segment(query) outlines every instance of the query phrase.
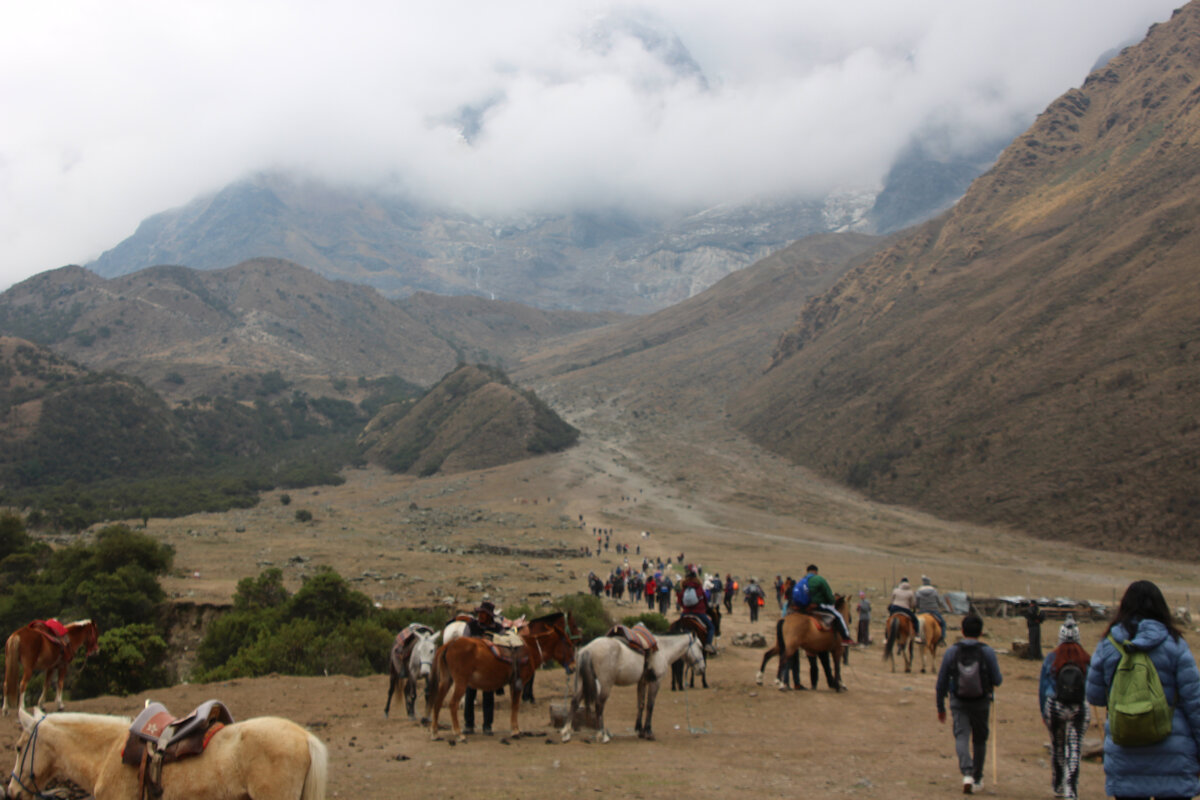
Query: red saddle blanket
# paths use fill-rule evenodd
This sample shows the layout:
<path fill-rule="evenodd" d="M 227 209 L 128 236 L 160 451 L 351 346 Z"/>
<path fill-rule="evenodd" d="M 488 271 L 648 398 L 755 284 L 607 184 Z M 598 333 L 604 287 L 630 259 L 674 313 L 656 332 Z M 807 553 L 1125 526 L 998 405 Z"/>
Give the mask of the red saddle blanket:
<path fill-rule="evenodd" d="M 652 632 L 641 623 L 631 627 L 618 624 L 608 631 L 607 636 L 618 639 L 638 653 L 654 653 L 658 648 L 658 643 Z"/>
<path fill-rule="evenodd" d="M 56 619 L 46 619 L 44 620 L 36 620 L 32 623 L 34 627 L 40 627 L 44 628 L 59 638 L 67 636 L 67 631 L 66 626 Z"/>

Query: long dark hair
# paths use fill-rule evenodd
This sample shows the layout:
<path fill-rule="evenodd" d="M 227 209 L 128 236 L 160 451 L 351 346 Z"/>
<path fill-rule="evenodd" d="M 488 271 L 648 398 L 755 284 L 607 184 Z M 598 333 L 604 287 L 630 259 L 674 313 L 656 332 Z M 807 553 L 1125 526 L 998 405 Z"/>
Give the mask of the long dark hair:
<path fill-rule="evenodd" d="M 1163 594 L 1157 585 L 1147 580 L 1140 580 L 1130 584 L 1123 596 L 1114 618 L 1105 631 L 1106 636 L 1118 624 L 1122 624 L 1131 639 L 1136 634 L 1138 621 L 1142 619 L 1152 619 L 1164 624 L 1173 639 L 1178 640 L 1182 634 L 1172 620 L 1171 614 Z"/>

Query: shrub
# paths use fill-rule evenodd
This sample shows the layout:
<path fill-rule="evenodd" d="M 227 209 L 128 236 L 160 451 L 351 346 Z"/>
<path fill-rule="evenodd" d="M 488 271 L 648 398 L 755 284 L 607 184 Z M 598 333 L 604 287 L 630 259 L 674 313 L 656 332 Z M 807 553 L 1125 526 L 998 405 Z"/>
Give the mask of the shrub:
<path fill-rule="evenodd" d="M 656 612 L 644 612 L 635 616 L 627 616 L 622 619 L 622 624 L 631 627 L 639 623 L 641 623 L 655 634 L 666 634 L 670 625 L 670 621 L 663 615 Z"/>
<path fill-rule="evenodd" d="M 100 648 L 97 654 L 87 658 L 84 668 L 78 670 L 71 696 L 82 698 L 105 694 L 122 696 L 169 685 L 170 678 L 163 663 L 169 647 L 153 625 L 135 624 L 113 629 L 101 634 L 99 640 Z"/>
<path fill-rule="evenodd" d="M 312 521 L 313 517 L 312 513 L 305 509 L 298 509 L 295 513 L 295 520 L 298 522 L 304 523 Z"/>

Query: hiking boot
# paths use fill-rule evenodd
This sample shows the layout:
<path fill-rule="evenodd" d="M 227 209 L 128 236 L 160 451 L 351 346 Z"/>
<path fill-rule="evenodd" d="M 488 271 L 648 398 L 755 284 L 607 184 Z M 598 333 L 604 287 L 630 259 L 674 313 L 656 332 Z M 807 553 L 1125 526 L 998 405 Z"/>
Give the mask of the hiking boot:
<path fill-rule="evenodd" d="M 475 728 L 472 726 L 463 726 L 462 731 L 463 735 L 475 735 Z"/>
<path fill-rule="evenodd" d="M 975 784 L 973 777 L 968 775 L 962 777 L 963 794 L 972 794 L 974 790 Z"/>
<path fill-rule="evenodd" d="M 493 732 L 492 728 L 488 726 L 484 726 L 482 730 L 482 734 L 486 736 L 492 736 Z"/>

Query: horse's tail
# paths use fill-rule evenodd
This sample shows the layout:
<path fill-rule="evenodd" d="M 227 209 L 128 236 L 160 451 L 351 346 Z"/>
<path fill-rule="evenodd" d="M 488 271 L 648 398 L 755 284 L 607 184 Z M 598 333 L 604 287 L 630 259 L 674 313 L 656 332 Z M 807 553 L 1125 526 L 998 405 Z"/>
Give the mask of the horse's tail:
<path fill-rule="evenodd" d="M 893 657 L 893 647 L 898 638 L 899 634 L 900 619 L 898 615 L 893 615 L 888 622 L 885 637 L 885 646 L 882 660 L 886 661 Z"/>
<path fill-rule="evenodd" d="M 591 651 L 584 650 L 577 659 L 577 679 L 582 692 L 582 697 L 585 707 L 590 710 L 596 707 L 598 700 L 597 679 Z"/>
<path fill-rule="evenodd" d="M 4 707 L 5 711 L 10 707 L 19 707 L 18 699 L 21 667 L 20 652 L 20 636 L 18 631 L 8 637 L 5 647 Z"/>
<path fill-rule="evenodd" d="M 310 761 L 299 800 L 324 800 L 326 793 L 328 770 L 328 758 L 326 746 L 315 736 L 310 732 L 306 732 Z"/>

